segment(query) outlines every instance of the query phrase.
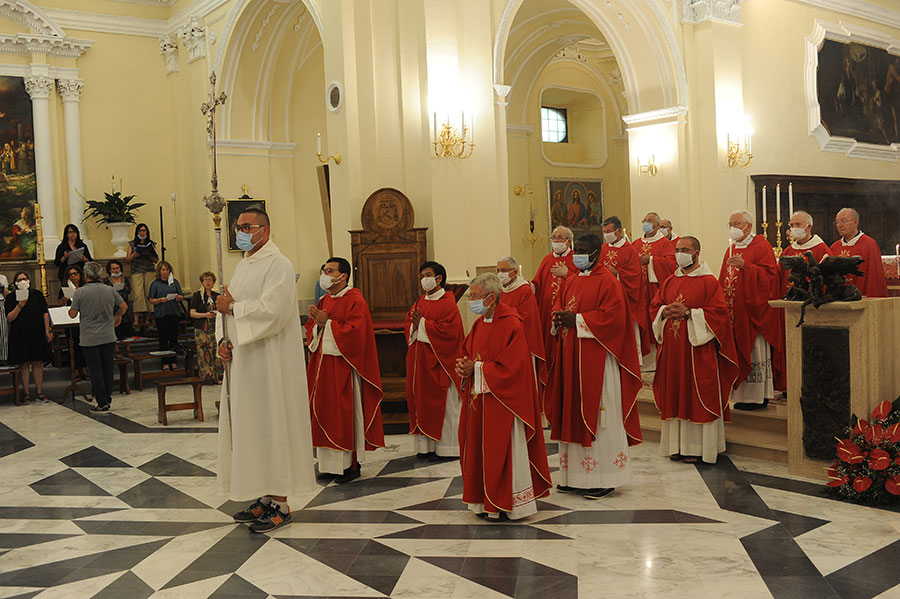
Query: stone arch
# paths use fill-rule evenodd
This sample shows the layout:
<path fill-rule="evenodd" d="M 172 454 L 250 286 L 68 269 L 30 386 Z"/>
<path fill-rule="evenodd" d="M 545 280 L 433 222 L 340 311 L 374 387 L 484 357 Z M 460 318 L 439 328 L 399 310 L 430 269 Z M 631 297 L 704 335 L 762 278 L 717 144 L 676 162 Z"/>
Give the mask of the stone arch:
<path fill-rule="evenodd" d="M 0 2 L 0 15 L 25 27 L 37 34 L 55 37 L 65 38 L 66 36 L 62 28 L 58 25 L 37 6 L 25 0 L 7 0 Z"/>

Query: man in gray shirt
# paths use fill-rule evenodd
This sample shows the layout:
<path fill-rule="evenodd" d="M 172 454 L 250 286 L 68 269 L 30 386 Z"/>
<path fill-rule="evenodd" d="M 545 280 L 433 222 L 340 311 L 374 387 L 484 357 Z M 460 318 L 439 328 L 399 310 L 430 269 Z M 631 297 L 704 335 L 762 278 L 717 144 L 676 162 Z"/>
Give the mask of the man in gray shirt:
<path fill-rule="evenodd" d="M 113 288 L 102 283 L 104 268 L 99 262 L 87 262 L 84 268 L 86 284 L 75 291 L 68 315 L 73 318 L 80 314 L 80 343 L 90 375 L 93 395 L 98 405 L 91 408 L 92 412 L 107 413 L 110 407 L 113 382 L 114 357 L 116 337 L 115 328 L 121 323 L 121 319 L 127 310 L 127 305 Z"/>

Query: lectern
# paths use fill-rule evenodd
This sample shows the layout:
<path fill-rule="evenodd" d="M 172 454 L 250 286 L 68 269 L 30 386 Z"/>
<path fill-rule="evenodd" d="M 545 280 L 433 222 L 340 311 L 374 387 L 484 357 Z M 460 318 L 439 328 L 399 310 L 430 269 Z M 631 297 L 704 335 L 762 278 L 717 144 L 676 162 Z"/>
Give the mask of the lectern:
<path fill-rule="evenodd" d="M 822 479 L 827 478 L 826 468 L 834 459 L 836 438 L 850 422 L 851 413 L 866 420 L 873 409 L 884 400 L 892 401 L 900 395 L 900 368 L 897 363 L 900 352 L 900 298 L 865 298 L 856 302 L 836 302 L 823 305 L 818 309 L 807 307 L 803 326 L 799 327 L 801 302 L 774 300 L 769 303 L 774 307 L 784 309 L 786 338 L 788 402 L 788 466 L 792 474 Z"/>

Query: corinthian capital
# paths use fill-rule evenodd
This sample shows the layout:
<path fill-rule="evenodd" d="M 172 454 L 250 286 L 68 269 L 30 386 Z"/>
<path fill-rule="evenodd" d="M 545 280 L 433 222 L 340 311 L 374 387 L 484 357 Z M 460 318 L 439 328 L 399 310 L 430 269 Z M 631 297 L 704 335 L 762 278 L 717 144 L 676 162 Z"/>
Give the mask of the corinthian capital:
<path fill-rule="evenodd" d="M 57 88 L 63 102 L 70 101 L 79 101 L 82 92 L 83 84 L 83 80 L 79 79 L 59 79 L 57 82 Z"/>
<path fill-rule="evenodd" d="M 29 95 L 32 99 L 44 99 L 48 98 L 53 87 L 54 79 L 46 76 L 36 75 L 38 76 L 26 76 L 24 79 L 26 90 Z"/>

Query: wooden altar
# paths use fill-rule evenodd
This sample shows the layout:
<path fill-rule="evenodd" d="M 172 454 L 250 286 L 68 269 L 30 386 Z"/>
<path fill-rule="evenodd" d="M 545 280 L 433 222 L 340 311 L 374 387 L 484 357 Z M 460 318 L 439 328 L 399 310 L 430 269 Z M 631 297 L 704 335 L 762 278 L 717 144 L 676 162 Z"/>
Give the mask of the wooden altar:
<path fill-rule="evenodd" d="M 900 371 L 896 364 L 896 357 L 900 351 L 900 298 L 868 298 L 855 302 L 837 302 L 826 304 L 819 309 L 807 308 L 803 327 L 795 327 L 800 317 L 801 302 L 774 300 L 769 304 L 785 310 L 788 401 L 788 464 L 790 473 L 821 479 L 827 478 L 826 469 L 833 459 L 836 439 L 843 427 L 849 424 L 851 413 L 866 420 L 873 409 L 884 400 L 894 401 L 900 394 Z"/>

